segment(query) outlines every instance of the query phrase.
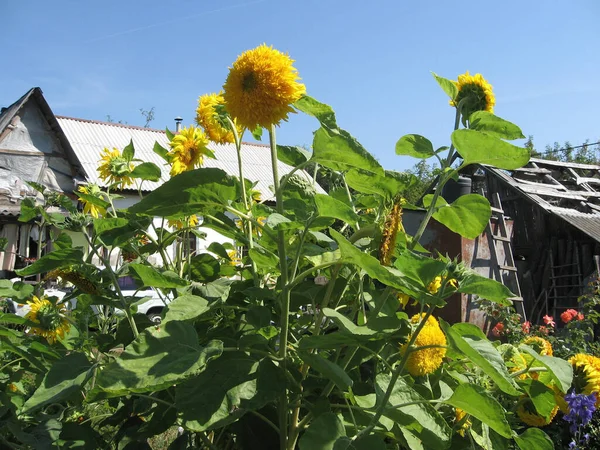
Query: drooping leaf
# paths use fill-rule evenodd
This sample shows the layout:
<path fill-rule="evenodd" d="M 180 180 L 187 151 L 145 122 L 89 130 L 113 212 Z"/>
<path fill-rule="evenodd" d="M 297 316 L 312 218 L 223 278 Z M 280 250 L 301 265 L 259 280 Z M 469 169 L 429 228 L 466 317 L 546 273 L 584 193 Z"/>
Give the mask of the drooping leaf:
<path fill-rule="evenodd" d="M 133 263 L 129 265 L 129 269 L 133 272 L 133 276 L 139 281 L 142 287 L 171 288 L 176 288 L 185 286 L 189 283 L 178 277 L 175 273 L 166 271 L 164 272 L 160 272 L 152 266 L 141 264 Z"/>
<path fill-rule="evenodd" d="M 319 215 L 325 217 L 331 217 L 347 223 L 354 224 L 358 221 L 358 216 L 352 208 L 326 194 L 316 194 L 314 198 Z"/>
<path fill-rule="evenodd" d="M 153 148 L 153 152 L 160 156 L 161 158 L 167 162 L 169 162 L 169 159 L 167 155 L 170 152 L 157 142 L 156 141 Z"/>
<path fill-rule="evenodd" d="M 92 366 L 83 353 L 71 353 L 53 364 L 41 383 L 29 399 L 25 403 L 21 409 L 21 413 L 28 414 L 50 403 L 58 403 L 67 399 L 80 390 L 81 387 L 91 375 L 90 370 Z"/>
<path fill-rule="evenodd" d="M 20 209 L 20 213 L 18 221 L 26 223 L 36 218 L 40 213 L 40 207 L 36 206 L 36 202 L 34 198 L 27 197 L 21 201 Z"/>
<path fill-rule="evenodd" d="M 187 216 L 195 214 L 207 207 L 213 207 L 218 208 L 240 197 L 240 185 L 236 179 L 226 174 L 223 170 L 214 168 L 202 168 L 182 173 L 172 178 L 150 193 L 139 202 L 129 208 L 130 212 L 143 215 L 160 217 L 175 216 Z"/>
<path fill-rule="evenodd" d="M 185 294 L 178 297 L 169 303 L 164 318 L 163 323 L 173 320 L 180 321 L 193 321 L 209 310 L 208 301 L 201 297 L 189 294 Z"/>
<path fill-rule="evenodd" d="M 418 158 L 428 158 L 435 155 L 435 151 L 431 142 L 426 138 L 420 135 L 414 134 L 408 134 L 400 138 L 396 144 L 395 150 L 397 155 L 406 155 Z"/>
<path fill-rule="evenodd" d="M 322 127 L 315 132 L 313 143 L 313 155 L 311 160 L 331 169 L 338 170 L 348 170 L 352 168 L 357 168 L 378 174 L 383 174 L 383 169 L 374 157 L 354 138 L 345 131 L 338 129 L 326 129 Z"/>
<path fill-rule="evenodd" d="M 531 400 L 538 414 L 543 417 L 549 420 L 552 412 L 557 405 L 554 391 L 543 383 L 534 379 L 524 379 L 520 384 Z"/>
<path fill-rule="evenodd" d="M 180 383 L 204 370 L 209 361 L 221 355 L 223 346 L 221 341 L 211 341 L 203 347 L 200 346 L 197 333 L 192 324 L 179 321 L 169 321 L 158 327 L 150 327 L 141 332 L 137 339 L 127 346 L 119 358 L 108 364 L 98 375 L 96 382 L 96 386 L 88 399 L 99 397 L 110 397 L 162 390 L 167 387 Z"/>
<path fill-rule="evenodd" d="M 467 413 L 475 417 L 506 438 L 512 438 L 512 430 L 506 418 L 504 409 L 497 400 L 485 391 L 482 387 L 472 384 L 459 384 L 454 391 L 453 395 L 444 402 L 463 410 Z"/>
<path fill-rule="evenodd" d="M 390 397 L 384 411 L 384 415 L 398 424 L 402 428 L 422 441 L 425 448 L 445 448 L 449 446 L 452 431 L 446 422 L 431 404 L 426 402 L 422 396 L 400 376 L 394 386 Z M 375 387 L 379 405 L 391 381 L 390 374 L 379 374 L 376 378 Z"/>
<path fill-rule="evenodd" d="M 278 159 L 284 163 L 294 167 L 306 162 L 310 157 L 310 153 L 303 148 L 298 146 L 289 146 L 277 145 L 277 155 Z"/>
<path fill-rule="evenodd" d="M 279 262 L 279 258 L 277 255 L 263 247 L 258 246 L 253 248 L 248 251 L 250 258 L 260 267 L 266 269 L 273 269 L 278 267 Z"/>
<path fill-rule="evenodd" d="M 529 346 L 523 344 L 519 346 L 519 350 L 525 352 L 531 356 L 542 366 L 547 368 L 549 372 L 556 382 L 557 387 L 563 392 L 566 393 L 571 386 L 573 378 L 573 369 L 571 364 L 567 361 L 563 359 L 555 357 L 542 355 L 539 354 Z"/>
<path fill-rule="evenodd" d="M 21 269 L 15 271 L 18 275 L 24 277 L 46 272 L 55 269 L 69 266 L 81 262 L 83 258 L 83 250 L 79 247 L 74 248 L 65 248 L 56 250 L 43 256 L 28 267 Z"/>
<path fill-rule="evenodd" d="M 469 128 L 475 130 L 482 131 L 502 139 L 512 140 L 525 138 L 521 130 L 518 126 L 495 115 L 486 111 L 478 111 L 471 114 L 469 118 Z"/>
<path fill-rule="evenodd" d="M 307 95 L 305 95 L 293 104 L 299 110 L 309 115 L 314 117 L 324 126 L 328 128 L 336 128 L 337 126 L 334 110 L 329 105 L 322 103 L 315 99 Z"/>
<path fill-rule="evenodd" d="M 390 171 L 386 170 L 383 176 L 358 169 L 352 169 L 345 174 L 345 179 L 348 185 L 353 189 L 362 193 L 379 195 L 385 198 L 390 199 L 404 192 L 406 185 L 398 172 Z"/>
<path fill-rule="evenodd" d="M 191 277 L 193 281 L 204 282 L 204 283 L 213 281 L 219 277 L 220 269 L 220 264 L 218 260 L 208 253 L 202 253 L 192 257 L 190 262 L 191 268 Z M 187 273 L 187 263 L 184 269 L 184 273 Z"/>
<path fill-rule="evenodd" d="M 343 424 L 335 413 L 327 412 L 320 415 L 312 421 L 310 425 L 300 439 L 298 444 L 300 450 L 347 450 L 351 441 L 346 437 L 346 432 Z"/>
<path fill-rule="evenodd" d="M 495 280 L 473 273 L 469 273 L 459 282 L 458 292 L 475 295 L 483 299 L 489 300 L 504 306 L 511 306 L 512 302 L 510 298 L 515 296 L 506 286 Z"/>
<path fill-rule="evenodd" d="M 489 201 L 483 196 L 476 194 L 468 194 L 460 197 L 452 203 L 441 206 L 434 212 L 433 218 L 458 234 L 469 239 L 476 239 L 485 229 L 491 215 L 491 207 Z"/>
<path fill-rule="evenodd" d="M 155 164 L 150 162 L 144 162 L 144 163 L 137 165 L 131 173 L 130 176 L 134 178 L 138 178 L 144 180 L 155 181 L 159 181 L 161 176 L 161 171 L 159 167 Z"/>
<path fill-rule="evenodd" d="M 73 244 L 71 237 L 66 233 L 62 232 L 53 240 L 53 244 L 57 250 L 58 249 L 70 248 L 74 245 Z"/>
<path fill-rule="evenodd" d="M 472 164 L 487 164 L 501 169 L 512 170 L 524 166 L 529 160 L 530 156 L 529 151 L 525 148 L 515 146 L 492 135 L 479 131 L 468 129 L 460 129 L 454 131 L 451 136 L 452 142 L 465 162 L 461 166 L 466 166 Z"/>
<path fill-rule="evenodd" d="M 187 429 L 198 432 L 221 427 L 235 421 L 248 411 L 259 409 L 276 398 L 285 390 L 285 379 L 278 368 L 268 359 L 258 361 L 241 352 L 228 352 L 215 360 L 210 362 L 205 370 L 192 380 L 177 386 L 175 402 L 179 413 L 179 418 Z"/>
<path fill-rule="evenodd" d="M 86 194 L 78 191 L 77 195 L 78 197 L 86 202 L 96 206 L 105 210 L 110 208 L 111 204 L 108 202 L 94 195 Z"/>
<path fill-rule="evenodd" d="M 301 352 L 299 355 L 301 359 L 322 375 L 326 379 L 333 381 L 341 391 L 347 391 L 352 386 L 353 382 L 347 373 L 337 364 L 321 356 L 317 353 Z"/>
<path fill-rule="evenodd" d="M 446 78 L 438 76 L 436 73 L 432 72 L 432 74 L 440 86 L 452 101 L 455 99 L 458 93 L 458 88 L 454 82 Z"/>
<path fill-rule="evenodd" d="M 514 439 L 518 446 L 522 450 L 554 450 L 554 443 L 546 433 L 538 428 L 531 427 L 526 429 L 522 434 L 514 437 Z"/>
<path fill-rule="evenodd" d="M 501 355 L 498 351 L 485 336 L 479 327 L 475 325 L 467 323 L 458 323 L 450 327 L 442 320 L 440 321 L 442 328 L 446 335 L 449 344 L 454 350 L 462 353 L 492 379 L 502 391 L 509 395 L 516 396 L 521 394 L 513 378 L 511 378 Z"/>

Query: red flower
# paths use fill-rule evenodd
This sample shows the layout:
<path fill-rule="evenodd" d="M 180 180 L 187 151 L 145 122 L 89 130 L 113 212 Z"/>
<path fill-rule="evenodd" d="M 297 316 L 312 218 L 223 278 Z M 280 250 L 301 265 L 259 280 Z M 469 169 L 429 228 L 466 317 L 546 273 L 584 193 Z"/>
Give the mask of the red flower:
<path fill-rule="evenodd" d="M 574 315 L 569 312 L 572 310 L 567 310 L 560 315 L 561 319 L 565 324 L 571 321 L 574 317 Z"/>
<path fill-rule="evenodd" d="M 548 330 L 547 327 L 543 326 L 540 326 L 539 328 L 539 332 L 543 334 L 548 334 Z"/>
<path fill-rule="evenodd" d="M 555 326 L 555 323 L 552 316 L 545 315 L 544 317 L 543 315 L 543 320 L 546 325 L 553 327 Z"/>
<path fill-rule="evenodd" d="M 492 330 L 492 334 L 497 337 L 501 336 L 503 332 L 504 328 L 504 324 L 501 322 L 500 322 L 496 324 Z"/>
<path fill-rule="evenodd" d="M 576 317 L 578 321 L 579 320 L 580 321 L 584 319 L 584 315 L 582 313 L 578 313 Z"/>
<path fill-rule="evenodd" d="M 530 321 L 526 321 L 522 325 L 521 324 L 523 333 L 528 334 L 530 333 L 530 329 L 531 325 Z"/>

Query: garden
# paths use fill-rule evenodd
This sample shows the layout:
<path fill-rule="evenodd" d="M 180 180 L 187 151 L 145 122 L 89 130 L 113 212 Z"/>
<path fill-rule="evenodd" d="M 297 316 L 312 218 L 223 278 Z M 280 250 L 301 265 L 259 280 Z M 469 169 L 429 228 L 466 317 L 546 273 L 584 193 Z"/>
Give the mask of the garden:
<path fill-rule="evenodd" d="M 512 142 L 525 137 L 518 126 L 493 114 L 495 99 L 492 87 L 481 74 L 461 74 L 453 80 L 433 74 L 431 87 L 440 91 L 439 107 L 449 110 L 448 145 L 436 149 L 426 137 L 412 133 L 399 138 L 394 152 L 421 160 L 436 158 L 441 166 L 436 188 L 415 206 L 406 201 L 411 179 L 384 168 L 337 120 L 333 108 L 308 95 L 290 56 L 263 44 L 240 55 L 231 66 L 221 91 L 200 96 L 194 125 L 167 134 L 171 145 L 153 147 L 169 169 L 170 179 L 149 194 L 142 191 L 143 182 L 160 180 L 161 169 L 154 163 L 137 159 L 133 143 L 122 149 L 105 149 L 99 157 L 98 172 L 106 187 L 89 184 L 79 189 L 80 208 L 68 197 L 31 182 L 43 201 L 23 200 L 19 220 L 49 231 L 50 242 L 40 241 L 36 260 L 16 273 L 21 277 L 38 277 L 38 284 L 0 279 L 0 297 L 28 308 L 28 314 L 0 313 L 0 447 L 11 449 L 153 449 L 270 450 L 505 449 L 600 448 L 600 350 L 594 334 L 600 300 L 600 284 L 594 283 L 577 307 L 537 324 L 523 321 L 511 306 L 514 295 L 506 286 L 476 273 L 461 262 L 423 248 L 419 242 L 432 218 L 463 237 L 476 238 L 486 229 L 492 210 L 486 197 L 470 193 L 449 204 L 441 195 L 444 186 L 468 165 L 484 164 L 511 171 L 528 163 L 529 151 Z M 273 198 L 263 199 L 245 177 L 241 154 L 245 133 L 270 144 Z M 437 314 L 456 293 L 473 295 L 494 324 L 490 336 L 471 323 L 448 324 Z M 316 125 L 311 148 L 277 145 L 276 132 L 293 113 L 310 115 Z M 137 290 L 152 288 L 166 306 L 158 321 L 138 312 L 145 298 L 125 293 L 118 280 L 132 278 Z M 220 156 L 207 147 L 209 141 L 236 146 L 239 176 L 203 166 L 204 160 Z M 190 249 L 190 237 L 203 237 L 196 226 L 214 230 L 236 244 L 213 242 L 202 253 Z M 317 192 L 314 181 L 319 167 L 334 172 L 340 181 L 326 194 Z M 404 231 L 403 211 L 422 210 L 423 219 L 413 236 Z M 136 189 L 140 201 L 123 210 L 113 207 L 123 189 Z M 43 290 L 48 279 L 73 287 L 63 299 Z M 72 232 L 84 235 L 87 247 L 74 246 Z M 280 177 L 278 160 L 294 168 Z"/>

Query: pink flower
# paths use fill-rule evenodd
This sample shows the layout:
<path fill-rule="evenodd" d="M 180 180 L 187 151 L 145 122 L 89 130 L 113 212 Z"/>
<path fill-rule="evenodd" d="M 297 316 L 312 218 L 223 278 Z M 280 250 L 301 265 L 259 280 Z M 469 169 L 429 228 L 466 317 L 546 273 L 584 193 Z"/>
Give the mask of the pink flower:
<path fill-rule="evenodd" d="M 578 313 L 576 317 L 578 321 L 584 320 L 584 315 L 582 313 Z"/>
<path fill-rule="evenodd" d="M 521 324 L 523 333 L 528 334 L 530 333 L 530 329 L 531 325 L 530 321 L 526 321 L 522 325 Z"/>
<path fill-rule="evenodd" d="M 551 327 L 554 327 L 555 325 L 555 323 L 552 316 L 545 315 L 544 317 L 543 315 L 543 320 L 545 324 Z"/>
<path fill-rule="evenodd" d="M 492 334 L 497 337 L 499 337 L 502 335 L 504 328 L 504 324 L 501 322 L 500 322 L 496 324 L 492 330 Z"/>

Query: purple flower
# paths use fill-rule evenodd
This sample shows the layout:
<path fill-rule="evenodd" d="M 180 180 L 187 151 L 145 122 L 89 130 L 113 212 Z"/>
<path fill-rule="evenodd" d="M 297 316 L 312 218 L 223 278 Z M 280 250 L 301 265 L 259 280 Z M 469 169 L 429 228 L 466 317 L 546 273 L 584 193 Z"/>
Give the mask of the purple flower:
<path fill-rule="evenodd" d="M 576 449 L 578 442 L 582 441 L 579 439 L 581 428 L 589 423 L 596 409 L 596 392 L 589 395 L 581 394 L 575 394 L 573 391 L 564 396 L 569 408 L 569 412 L 562 418 L 570 424 L 569 430 L 575 438 L 569 445 L 569 449 Z M 583 437 L 586 442 L 589 438 L 589 435 L 584 435 Z"/>

